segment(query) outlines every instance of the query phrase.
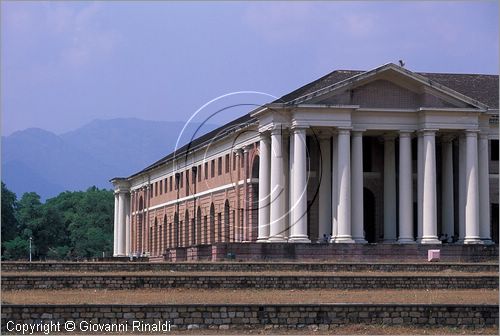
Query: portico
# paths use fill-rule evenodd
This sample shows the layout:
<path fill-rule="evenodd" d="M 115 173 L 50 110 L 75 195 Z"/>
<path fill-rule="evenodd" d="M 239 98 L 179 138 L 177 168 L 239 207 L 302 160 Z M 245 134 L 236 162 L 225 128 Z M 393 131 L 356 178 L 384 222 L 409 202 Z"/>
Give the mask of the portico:
<path fill-rule="evenodd" d="M 412 251 L 414 244 L 490 244 L 498 239 L 498 176 L 498 100 L 490 97 L 498 93 L 498 76 L 478 75 L 415 73 L 390 63 L 369 71 L 338 70 L 201 137 L 132 176 L 110 180 L 115 185 L 114 256 L 158 256 L 178 260 L 177 248 L 212 248 L 212 257 L 222 243 L 277 243 L 260 249 L 265 251 L 300 243 L 361 244 L 369 243 L 407 245 L 398 248 Z M 484 87 L 486 91 L 476 91 L 477 87 Z"/>

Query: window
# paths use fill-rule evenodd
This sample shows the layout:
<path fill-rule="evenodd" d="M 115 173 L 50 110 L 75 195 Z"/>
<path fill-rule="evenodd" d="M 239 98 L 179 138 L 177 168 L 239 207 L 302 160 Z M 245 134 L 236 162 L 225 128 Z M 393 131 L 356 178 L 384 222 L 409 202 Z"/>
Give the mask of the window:
<path fill-rule="evenodd" d="M 168 178 L 165 178 L 164 182 L 165 184 L 164 189 L 166 194 L 168 190 Z"/>
<path fill-rule="evenodd" d="M 190 187 L 189 186 L 189 170 L 186 170 L 185 174 L 186 180 L 186 188 Z"/>
<path fill-rule="evenodd" d="M 155 186 L 154 187 L 155 193 L 154 193 L 156 198 L 157 195 L 158 197 L 158 182 L 155 182 Z"/>
<path fill-rule="evenodd" d="M 149 197 L 152 198 L 153 196 L 153 188 L 154 190 L 153 186 L 155 185 L 151 184 L 150 187 L 150 191 L 149 195 L 150 193 Z"/>
<path fill-rule="evenodd" d="M 230 165 L 229 154 L 226 154 L 225 159 L 225 173 L 229 173 L 230 167 Z"/>
<path fill-rule="evenodd" d="M 240 157 L 241 168 L 244 168 L 244 155 L 245 155 L 243 152 L 241 159 Z"/>
<path fill-rule="evenodd" d="M 193 185 L 196 181 L 197 167 L 193 167 L 192 172 L 192 180 L 191 178 Z"/>
<path fill-rule="evenodd" d="M 169 190 L 171 193 L 172 189 L 172 176 L 170 176 L 169 179 Z"/>
<path fill-rule="evenodd" d="M 160 191 L 159 189 L 159 194 L 162 195 L 163 191 L 163 181 L 160 181 L 159 183 Z"/>
<path fill-rule="evenodd" d="M 211 162 L 211 177 L 212 179 L 215 175 L 215 160 L 214 158 Z"/>
<path fill-rule="evenodd" d="M 204 165 L 204 176 L 205 180 L 208 179 L 208 170 L 209 172 L 208 166 L 208 162 L 205 162 Z"/>
<path fill-rule="evenodd" d="M 236 153 L 233 153 L 233 164 L 232 166 L 234 171 L 236 168 Z"/>
<path fill-rule="evenodd" d="M 178 173 L 175 174 L 175 179 L 174 184 L 175 182 L 174 189 L 177 190 L 179 189 L 179 180 L 180 174 Z"/>
<path fill-rule="evenodd" d="M 218 175 L 221 175 L 222 173 L 222 157 L 219 157 L 218 160 Z"/>
<path fill-rule="evenodd" d="M 183 188 L 183 172 L 180 173 L 180 179 L 179 177 L 180 183 L 180 188 Z"/>
<path fill-rule="evenodd" d="M 201 182 L 201 165 L 202 164 L 198 165 L 197 176 L 198 174 L 198 182 Z"/>
<path fill-rule="evenodd" d="M 499 140 L 491 140 L 491 146 L 490 144 L 491 152 L 491 160 L 494 161 L 499 161 Z"/>

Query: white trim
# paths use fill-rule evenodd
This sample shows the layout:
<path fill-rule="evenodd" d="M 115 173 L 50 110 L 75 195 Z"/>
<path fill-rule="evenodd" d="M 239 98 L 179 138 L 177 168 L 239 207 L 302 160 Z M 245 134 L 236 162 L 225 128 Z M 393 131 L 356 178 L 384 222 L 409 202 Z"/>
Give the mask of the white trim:
<path fill-rule="evenodd" d="M 158 209 L 164 207 L 183 202 L 188 201 L 192 199 L 204 196 L 213 193 L 229 189 L 236 186 L 236 182 L 231 183 L 214 188 L 201 192 L 187 196 L 177 199 L 169 201 L 147 208 L 146 206 L 142 211 L 150 210 L 149 211 Z M 247 179 L 246 183 L 259 182 L 258 179 Z M 244 180 L 240 180 L 237 185 L 242 185 L 246 182 Z M 139 211 L 136 211 L 131 214 L 135 215 L 139 213 Z M 251 181 L 253 180 L 258 180 L 256 181 Z"/>

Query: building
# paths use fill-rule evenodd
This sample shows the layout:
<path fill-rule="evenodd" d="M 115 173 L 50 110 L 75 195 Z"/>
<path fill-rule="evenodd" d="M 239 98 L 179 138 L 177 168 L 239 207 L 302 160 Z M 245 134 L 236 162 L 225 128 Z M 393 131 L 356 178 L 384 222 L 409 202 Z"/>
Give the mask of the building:
<path fill-rule="evenodd" d="M 226 242 L 315 242 L 329 239 L 331 243 L 355 243 L 440 244 L 439 236 L 454 237 L 457 244 L 489 244 L 498 241 L 498 137 L 498 75 L 417 73 L 393 64 L 387 64 L 369 71 L 335 71 L 197 139 L 141 171 L 128 177 L 111 179 L 115 189 L 114 255 L 161 255 L 170 248 Z"/>

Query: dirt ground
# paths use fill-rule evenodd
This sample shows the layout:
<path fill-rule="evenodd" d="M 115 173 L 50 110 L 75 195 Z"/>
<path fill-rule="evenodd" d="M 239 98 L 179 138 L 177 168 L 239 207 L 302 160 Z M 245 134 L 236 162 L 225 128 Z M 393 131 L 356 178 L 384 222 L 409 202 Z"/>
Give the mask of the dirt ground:
<path fill-rule="evenodd" d="M 420 303 L 473 304 L 499 304 L 499 294 L 497 289 L 441 290 L 326 290 L 322 289 L 296 290 L 250 289 L 153 289 L 120 290 L 90 289 L 72 290 L 34 290 L 2 291 L 2 303 L 21 304 L 212 304 L 230 304 L 234 303 L 247 304 L 267 304 L 274 303 L 279 304 L 326 303 Z"/>

